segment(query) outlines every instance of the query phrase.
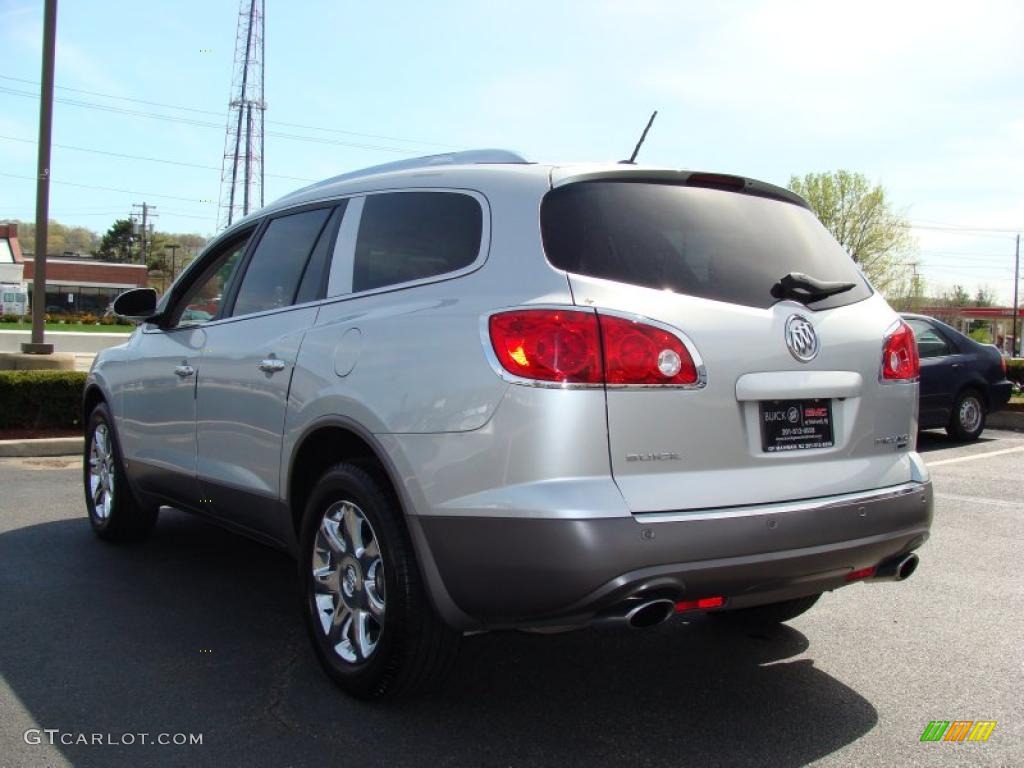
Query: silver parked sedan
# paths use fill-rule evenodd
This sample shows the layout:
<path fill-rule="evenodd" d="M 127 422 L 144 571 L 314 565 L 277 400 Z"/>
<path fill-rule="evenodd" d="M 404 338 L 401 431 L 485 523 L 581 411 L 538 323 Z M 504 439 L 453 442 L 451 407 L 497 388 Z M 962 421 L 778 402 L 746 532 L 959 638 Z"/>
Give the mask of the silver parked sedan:
<path fill-rule="evenodd" d="M 876 292 L 798 196 L 772 185 L 732 176 L 635 167 L 538 165 L 504 151 L 487 150 L 406 161 L 330 179 L 283 198 L 220 234 L 161 299 L 145 288 L 118 297 L 116 312 L 142 321 L 128 342 L 98 355 L 86 385 L 85 492 L 91 525 L 102 539 L 136 539 L 151 532 L 162 504 L 194 512 L 296 555 L 312 647 L 330 676 L 353 695 L 397 694 L 441 679 L 465 632 L 479 629 L 581 627 L 598 620 L 642 628 L 694 610 L 737 624 L 787 621 L 808 609 L 822 593 L 858 581 L 897 581 L 912 574 L 931 522 L 932 496 L 927 471 L 915 450 L 919 361 L 913 332 Z"/>

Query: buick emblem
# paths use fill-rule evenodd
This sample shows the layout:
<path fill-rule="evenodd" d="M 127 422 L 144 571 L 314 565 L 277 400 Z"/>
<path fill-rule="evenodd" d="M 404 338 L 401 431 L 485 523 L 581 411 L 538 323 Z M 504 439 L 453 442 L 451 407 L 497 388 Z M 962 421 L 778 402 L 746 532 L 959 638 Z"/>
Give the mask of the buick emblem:
<path fill-rule="evenodd" d="M 785 328 L 785 336 L 788 347 L 794 358 L 801 362 L 809 362 L 817 356 L 820 346 L 818 338 L 813 326 L 807 318 L 801 315 L 794 314 L 787 320 Z"/>

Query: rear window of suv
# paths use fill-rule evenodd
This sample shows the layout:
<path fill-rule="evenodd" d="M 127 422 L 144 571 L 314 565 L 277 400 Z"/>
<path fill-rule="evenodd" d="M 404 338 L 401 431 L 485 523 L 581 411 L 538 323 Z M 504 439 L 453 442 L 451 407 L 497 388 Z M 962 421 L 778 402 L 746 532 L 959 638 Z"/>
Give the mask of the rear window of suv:
<path fill-rule="evenodd" d="M 741 193 L 668 184 L 628 181 L 590 181 L 570 184 L 547 193 L 541 207 L 542 236 L 547 257 L 554 266 L 573 273 L 764 309 L 777 302 L 770 288 L 788 272 L 803 272 L 821 281 L 853 282 L 853 289 L 810 304 L 810 309 L 823 309 L 857 302 L 871 295 L 871 289 L 853 261 L 809 210 L 791 203 Z"/>

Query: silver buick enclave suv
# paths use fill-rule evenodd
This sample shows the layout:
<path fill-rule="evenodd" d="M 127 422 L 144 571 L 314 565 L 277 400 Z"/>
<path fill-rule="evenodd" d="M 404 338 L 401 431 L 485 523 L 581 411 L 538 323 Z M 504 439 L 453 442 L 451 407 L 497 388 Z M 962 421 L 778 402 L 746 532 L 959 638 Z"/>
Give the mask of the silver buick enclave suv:
<path fill-rule="evenodd" d="M 97 356 L 85 391 L 85 492 L 91 525 L 102 539 L 137 539 L 152 530 L 161 504 L 195 512 L 296 555 L 309 634 L 323 668 L 346 690 L 361 697 L 412 690 L 443 676 L 464 632 L 481 629 L 578 627 L 599 620 L 646 627 L 691 610 L 739 623 L 782 622 L 807 610 L 822 593 L 858 581 L 899 581 L 913 572 L 932 517 L 932 486 L 915 448 L 918 362 L 914 337 L 796 194 L 768 184 L 733 176 L 611 165 L 539 166 L 508 152 L 485 150 L 394 163 L 308 186 L 233 225 L 214 240 L 159 301 L 147 288 L 120 295 L 114 310 L 142 322 L 127 342 Z"/>

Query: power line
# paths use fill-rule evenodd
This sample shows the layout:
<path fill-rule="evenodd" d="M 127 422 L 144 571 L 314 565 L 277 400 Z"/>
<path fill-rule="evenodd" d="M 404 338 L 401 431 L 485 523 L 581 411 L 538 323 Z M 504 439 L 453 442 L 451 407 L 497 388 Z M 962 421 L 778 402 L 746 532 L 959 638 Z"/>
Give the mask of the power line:
<path fill-rule="evenodd" d="M 221 171 L 218 167 L 154 157 L 141 156 L 62 144 L 53 144 L 52 146 L 63 149 L 78 151 L 114 157 L 152 162 L 205 170 L 212 170 Z M 266 173 L 267 177 L 306 182 L 315 182 L 320 180 L 304 177 Z M 5 136 L 0 135 L 0 140 L 7 140 L 35 145 L 35 140 L 25 138 Z"/>
<path fill-rule="evenodd" d="M 916 223 L 910 222 L 912 228 L 945 230 L 958 231 L 993 232 L 1015 234 L 1019 232 L 1019 228 L 1004 228 L 982 227 L 971 225 L 943 222 L 937 222 L 920 220 Z"/>
<path fill-rule="evenodd" d="M 343 129 L 302 124 L 283 121 L 267 120 L 267 124 L 360 137 L 437 147 L 451 150 L 462 149 L 460 146 L 430 141 L 353 131 Z M 140 104 L 215 116 L 223 118 L 225 112 L 165 103 L 61 86 L 55 86 L 59 90 Z M 0 79 L 38 86 L 38 81 L 0 75 Z"/>
<path fill-rule="evenodd" d="M 158 120 L 223 131 L 223 126 L 215 123 L 180 117 L 118 107 L 73 99 L 55 97 L 54 102 L 124 115 Z M 290 140 L 374 151 L 379 151 L 409 156 L 416 155 L 408 148 L 400 148 L 356 143 L 317 137 L 304 136 L 276 131 L 267 131 L 265 135 Z M 0 86 L 0 93 L 36 98 L 35 94 L 16 90 Z"/>
<path fill-rule="evenodd" d="M 81 188 L 115 192 L 141 196 L 146 196 L 190 202 L 194 203 L 199 201 L 195 198 L 187 198 L 185 197 L 123 189 L 61 181 L 51 179 L 51 183 Z M 36 177 L 0 172 L 0 176 L 25 180 L 36 181 Z"/>

